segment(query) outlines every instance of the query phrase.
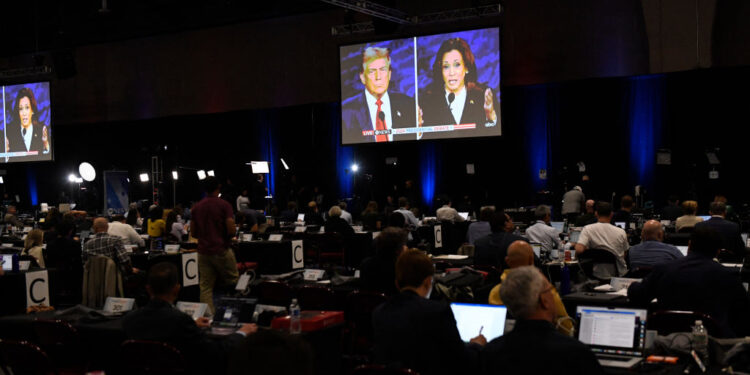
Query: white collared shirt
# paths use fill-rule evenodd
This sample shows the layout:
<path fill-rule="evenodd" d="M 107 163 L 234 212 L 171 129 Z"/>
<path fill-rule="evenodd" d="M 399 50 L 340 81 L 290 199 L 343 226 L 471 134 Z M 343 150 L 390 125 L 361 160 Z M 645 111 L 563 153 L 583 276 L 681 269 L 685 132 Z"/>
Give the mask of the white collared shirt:
<path fill-rule="evenodd" d="M 376 124 L 377 118 L 377 103 L 376 105 L 377 98 L 370 93 L 365 89 L 365 94 L 370 116 L 373 131 L 378 129 Z M 392 122 L 390 100 L 387 91 L 381 98 L 381 110 L 385 115 L 384 119 L 386 129 L 392 129 Z M 389 133 L 388 137 L 388 141 L 393 141 L 393 135 Z M 375 139 L 377 138 L 375 135 Z"/>
<path fill-rule="evenodd" d="M 31 147 L 31 144 L 33 136 L 33 124 L 28 127 L 24 136 L 23 132 L 23 128 L 21 128 L 21 133 L 25 143 L 26 151 L 30 151 Z"/>
<path fill-rule="evenodd" d="M 465 85 L 463 86 L 460 91 L 456 94 L 453 102 L 449 104 L 448 97 L 451 93 L 447 90 L 445 90 L 445 99 L 447 104 L 448 104 L 454 119 L 454 124 L 461 124 L 461 120 L 465 105 L 467 94 Z"/>

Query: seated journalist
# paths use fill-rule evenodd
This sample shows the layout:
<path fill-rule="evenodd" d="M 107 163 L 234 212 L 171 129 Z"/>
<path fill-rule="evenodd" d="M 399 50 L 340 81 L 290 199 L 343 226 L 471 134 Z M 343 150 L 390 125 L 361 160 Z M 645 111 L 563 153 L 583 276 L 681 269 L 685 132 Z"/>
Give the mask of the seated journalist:
<path fill-rule="evenodd" d="M 429 257 L 417 249 L 412 249 L 402 252 L 396 263 L 396 284 L 401 292 L 374 310 L 373 314 L 374 344 L 374 362 L 388 366 L 412 369 L 422 375 L 448 374 L 452 375 L 477 373 L 479 348 L 487 342 L 481 334 L 466 343 L 461 340 L 451 308 L 446 302 L 429 300 L 433 284 L 434 267 Z"/>
<path fill-rule="evenodd" d="M 149 271 L 146 289 L 151 298 L 147 305 L 126 315 L 123 319 L 123 328 L 127 337 L 131 339 L 166 342 L 180 350 L 189 367 L 196 369 L 195 373 L 224 373 L 224 367 L 227 361 L 226 354 L 241 342 L 244 337 L 257 331 L 257 326 L 253 324 L 243 324 L 237 332 L 218 340 L 212 340 L 200 329 L 209 327 L 210 323 L 207 318 L 201 317 L 194 321 L 192 317 L 176 309 L 173 304 L 177 300 L 180 289 L 179 276 L 177 268 L 173 263 L 162 262 L 153 266 Z"/>
<path fill-rule="evenodd" d="M 553 292 L 554 288 L 541 273 L 538 269 L 532 266 L 513 268 L 501 285 L 500 296 L 516 320 L 513 330 L 493 340 L 485 346 L 482 352 L 482 374 L 561 374 L 579 375 L 604 374 L 594 355 L 587 346 L 575 339 L 558 333 L 552 324 L 557 314 Z"/>

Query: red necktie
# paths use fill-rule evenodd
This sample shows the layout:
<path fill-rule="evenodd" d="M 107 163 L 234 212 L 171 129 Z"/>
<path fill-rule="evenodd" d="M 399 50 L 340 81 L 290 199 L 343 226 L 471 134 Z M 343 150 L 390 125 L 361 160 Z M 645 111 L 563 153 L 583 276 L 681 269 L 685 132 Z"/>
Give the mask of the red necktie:
<path fill-rule="evenodd" d="M 376 117 L 376 130 L 386 130 L 386 127 L 384 121 L 382 120 L 380 115 L 382 102 L 379 98 L 376 102 L 377 106 Z M 387 135 L 383 134 L 384 135 L 377 135 L 376 138 L 376 142 L 385 142 L 389 141 Z"/>

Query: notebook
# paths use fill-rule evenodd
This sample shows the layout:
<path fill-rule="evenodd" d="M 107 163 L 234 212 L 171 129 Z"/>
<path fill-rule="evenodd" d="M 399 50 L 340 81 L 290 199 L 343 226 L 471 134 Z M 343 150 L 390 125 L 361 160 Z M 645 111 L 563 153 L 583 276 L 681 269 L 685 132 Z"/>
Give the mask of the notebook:
<path fill-rule="evenodd" d="M 578 323 L 578 339 L 592 350 L 602 366 L 624 368 L 631 368 L 643 359 L 645 348 L 646 324 L 647 310 L 643 309 L 609 308 L 604 307 L 578 306 L 576 310 L 576 315 Z"/>
<path fill-rule="evenodd" d="M 469 342 L 473 338 L 480 334 L 484 335 L 488 342 L 498 337 L 502 336 L 504 332 L 507 310 L 505 306 L 462 303 L 451 303 L 451 307 L 461 339 L 465 342 Z"/>

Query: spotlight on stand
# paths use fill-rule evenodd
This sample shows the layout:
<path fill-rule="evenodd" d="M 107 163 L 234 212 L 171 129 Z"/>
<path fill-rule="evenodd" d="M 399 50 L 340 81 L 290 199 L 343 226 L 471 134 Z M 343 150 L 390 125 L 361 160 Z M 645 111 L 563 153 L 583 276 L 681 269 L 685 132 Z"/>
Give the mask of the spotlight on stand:
<path fill-rule="evenodd" d="M 179 176 L 177 171 L 175 170 L 171 171 L 173 180 L 178 180 L 178 178 Z"/>
<path fill-rule="evenodd" d="M 72 183 L 75 183 L 77 177 L 76 176 L 76 175 L 71 173 L 68 177 L 68 181 Z"/>
<path fill-rule="evenodd" d="M 94 168 L 91 164 L 87 162 L 84 162 L 79 165 L 79 173 L 83 180 L 90 182 L 94 180 L 96 176 L 96 172 Z"/>
<path fill-rule="evenodd" d="M 207 170 L 207 175 L 213 177 L 215 176 L 215 174 L 214 170 L 209 170 L 208 172 Z"/>
<path fill-rule="evenodd" d="M 358 164 L 355 163 L 351 165 L 351 171 L 354 172 L 358 172 L 359 168 Z"/>
<path fill-rule="evenodd" d="M 199 180 L 204 180 L 207 176 L 205 171 L 203 170 L 199 170 L 198 169 L 197 174 Z"/>
<path fill-rule="evenodd" d="M 149 180 L 149 178 L 148 173 L 142 173 L 141 172 L 140 177 L 141 182 L 148 182 Z"/>

